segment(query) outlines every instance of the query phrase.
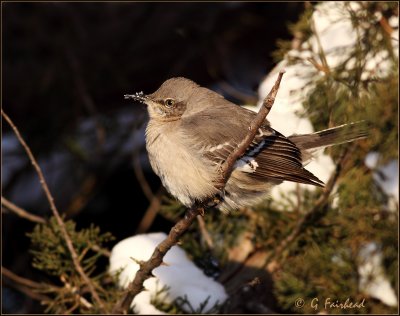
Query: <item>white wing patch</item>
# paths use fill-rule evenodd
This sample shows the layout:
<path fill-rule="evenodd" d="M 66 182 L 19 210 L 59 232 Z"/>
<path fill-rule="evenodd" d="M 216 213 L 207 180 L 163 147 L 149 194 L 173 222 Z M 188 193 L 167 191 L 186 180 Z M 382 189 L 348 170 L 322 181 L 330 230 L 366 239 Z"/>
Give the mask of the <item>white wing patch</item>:
<path fill-rule="evenodd" d="M 248 153 L 248 157 L 249 155 L 250 157 L 255 155 L 255 154 L 259 153 L 264 146 L 266 142 L 264 141 L 266 140 L 262 140 L 257 146 Z"/>
<path fill-rule="evenodd" d="M 256 161 L 253 157 L 245 156 L 235 162 L 234 169 L 237 170 L 244 172 L 251 173 L 257 172 L 256 171 L 257 167 L 259 167 L 258 163 Z"/>

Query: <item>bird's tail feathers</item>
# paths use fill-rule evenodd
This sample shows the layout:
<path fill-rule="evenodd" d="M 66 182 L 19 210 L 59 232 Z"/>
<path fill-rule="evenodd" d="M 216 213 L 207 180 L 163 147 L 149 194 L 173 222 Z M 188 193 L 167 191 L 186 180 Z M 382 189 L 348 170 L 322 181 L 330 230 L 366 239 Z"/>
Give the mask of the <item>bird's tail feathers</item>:
<path fill-rule="evenodd" d="M 352 123 L 346 124 L 331 128 L 314 133 L 310 134 L 296 135 L 289 136 L 289 139 L 293 142 L 302 150 L 307 150 L 330 146 L 354 141 L 360 139 L 366 138 L 368 135 L 368 124 L 365 120 Z"/>

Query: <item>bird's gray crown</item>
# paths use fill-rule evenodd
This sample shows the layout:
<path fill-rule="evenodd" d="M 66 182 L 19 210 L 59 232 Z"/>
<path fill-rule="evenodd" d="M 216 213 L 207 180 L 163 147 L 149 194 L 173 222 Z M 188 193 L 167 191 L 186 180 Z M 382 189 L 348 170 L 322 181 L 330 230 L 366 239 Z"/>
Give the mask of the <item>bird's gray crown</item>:
<path fill-rule="evenodd" d="M 183 77 L 172 78 L 167 80 L 160 86 L 158 90 L 148 96 L 150 99 L 155 100 L 160 99 L 171 98 L 177 100 L 178 102 L 187 100 L 199 87 L 199 85 L 192 81 Z"/>
<path fill-rule="evenodd" d="M 135 100 L 147 104 L 150 118 L 163 121 L 173 121 L 179 119 L 184 115 L 187 116 L 192 115 L 209 107 L 215 108 L 228 103 L 222 96 L 211 90 L 200 86 L 194 82 L 183 77 L 176 77 L 167 80 L 152 94 L 145 95 L 141 92 L 131 95 L 125 95 L 125 98 Z"/>

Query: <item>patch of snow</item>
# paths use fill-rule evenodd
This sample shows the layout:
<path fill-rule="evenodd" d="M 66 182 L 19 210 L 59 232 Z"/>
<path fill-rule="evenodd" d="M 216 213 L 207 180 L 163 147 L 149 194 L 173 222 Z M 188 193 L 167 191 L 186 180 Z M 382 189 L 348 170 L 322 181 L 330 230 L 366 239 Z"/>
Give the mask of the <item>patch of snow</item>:
<path fill-rule="evenodd" d="M 22 150 L 23 151 L 22 147 L 14 134 L 10 133 L 4 133 L 1 140 L 2 152 L 2 173 L 1 182 L 3 187 L 7 185 L 10 180 L 11 180 L 14 173 L 23 168 L 24 165 L 28 163 L 28 159 L 26 155 L 21 155 Z"/>
<path fill-rule="evenodd" d="M 359 265 L 358 270 L 360 276 L 359 285 L 360 289 L 366 294 L 379 300 L 386 305 L 394 307 L 398 305 L 397 297 L 390 283 L 384 273 L 382 266 L 382 254 L 376 243 L 369 243 L 360 250 L 359 255 L 362 263 Z"/>
<path fill-rule="evenodd" d="M 379 153 L 377 152 L 371 152 L 366 156 L 364 161 L 366 166 L 371 169 L 377 168 L 376 167 L 378 163 L 379 157 Z"/>
<path fill-rule="evenodd" d="M 318 63 L 322 64 L 319 55 L 320 48 L 322 47 L 328 64 L 330 68 L 335 68 L 349 58 L 349 53 L 353 50 L 357 40 L 357 33 L 344 6 L 350 6 L 355 13 L 361 8 L 357 2 L 325 2 L 317 5 L 312 17 L 318 38 L 311 36 L 307 43 L 303 43 L 302 50 L 290 50 L 287 57 L 300 57 L 304 61 L 289 65 L 286 59 L 282 61 L 274 68 L 260 85 L 259 90 L 260 101 L 257 108 L 248 108 L 257 112 L 264 99 L 274 84 L 280 69 L 286 70 L 272 110 L 268 115 L 268 119 L 273 127 L 286 136 L 294 134 L 302 134 L 314 132 L 310 119 L 299 116 L 304 110 L 302 103 L 312 86 L 309 78 L 315 78 L 315 83 L 324 73 L 316 69 L 307 59 L 311 57 Z M 363 75 L 363 79 L 380 76 L 385 76 L 391 66 L 387 51 L 383 51 L 373 56 L 369 56 Z M 328 180 L 335 167 L 331 158 L 319 151 L 312 162 L 305 167 L 324 182 Z M 296 184 L 291 182 L 286 182 L 274 187 L 271 192 L 272 202 L 276 208 L 283 204 L 287 206 L 297 201 L 295 195 L 287 195 L 291 203 L 281 197 L 285 194 L 296 189 Z M 397 179 L 387 181 L 383 184 L 387 190 L 393 193 L 397 190 L 395 195 L 398 202 L 398 176 Z M 398 175 L 398 165 L 391 164 L 386 170 L 393 175 Z M 397 54 L 398 44 L 396 40 L 397 32 L 392 32 L 394 53 Z M 398 27 L 398 17 L 390 19 L 389 23 L 394 28 Z M 315 190 L 315 186 L 299 184 L 302 189 Z M 349 61 L 345 66 L 349 69 L 355 65 L 355 61 Z M 306 47 L 311 46 L 311 51 Z M 274 201 L 279 201 L 277 206 Z"/>
<path fill-rule="evenodd" d="M 3 163 L 1 183 L 4 188 L 16 176 L 16 181 L 10 189 L 7 198 L 23 208 L 36 209 L 43 209 L 42 205 L 47 203 L 34 168 L 29 168 L 20 174 L 24 165 L 30 164 L 27 155 L 12 132 L 2 134 L 2 153 Z M 100 158 L 107 159 L 107 165 L 109 169 L 115 168 L 131 156 L 133 152 L 144 147 L 144 127 L 141 123 L 145 117 L 140 111 L 134 112 L 128 107 L 118 111 L 108 117 L 103 116 L 104 126 L 108 127 L 102 148 L 103 154 Z M 81 185 L 83 177 L 87 174 L 85 163 L 76 158 L 76 154 L 72 152 L 65 146 L 56 146 L 51 152 L 36 157 L 38 163 L 42 170 L 47 183 L 60 209 L 68 206 L 77 186 Z M 90 162 L 105 163 L 99 160 L 99 154 L 97 150 L 97 143 L 95 118 L 86 118 L 80 122 L 75 132 L 70 135 L 71 141 L 80 154 Z M 146 153 L 140 156 L 143 168 L 150 168 Z M 59 190 L 60 186 L 64 190 Z"/>
<path fill-rule="evenodd" d="M 385 193 L 394 197 L 398 204 L 399 198 L 399 182 L 398 173 L 399 175 L 398 160 L 392 160 L 387 164 L 379 168 L 379 170 L 383 177 L 379 175 L 379 173 L 374 174 L 374 178 L 377 183 L 381 186 Z"/>
<path fill-rule="evenodd" d="M 307 92 L 306 81 L 298 76 L 298 72 L 305 74 L 304 65 L 287 66 L 286 62 L 282 62 L 271 73 L 260 86 L 259 92 L 261 99 L 259 105 L 261 107 L 262 101 L 269 92 L 275 82 L 277 74 L 281 68 L 285 68 L 286 72 L 274 104 L 268 116 L 268 120 L 271 122 L 271 126 L 276 129 L 285 136 L 289 136 L 293 134 L 305 134 L 314 132 L 313 126 L 308 118 L 302 117 L 298 114 L 304 111 L 302 104 L 303 99 Z M 287 195 L 287 193 L 296 190 L 296 186 L 299 185 L 301 189 L 316 190 L 314 186 L 285 181 L 281 184 L 273 187 L 270 193 L 274 207 L 290 206 L 291 203 L 296 203 L 296 197 L 293 195 Z M 330 156 L 326 155 L 321 150 L 314 154 L 315 158 L 308 164 L 306 168 L 321 180 L 325 182 L 329 179 L 330 174 L 334 171 L 335 166 Z M 258 111 L 258 108 L 246 107 L 254 111 Z M 288 200 L 281 198 L 284 194 Z"/>
<path fill-rule="evenodd" d="M 317 6 L 313 18 L 319 39 L 313 36 L 302 47 L 304 51 L 291 50 L 286 57 L 293 57 L 302 58 L 304 62 L 291 65 L 285 60 L 279 63 L 270 73 L 261 84 L 259 90 L 260 99 L 259 106 L 269 92 L 275 81 L 280 70 L 284 68 L 286 72 L 283 79 L 273 107 L 268 117 L 273 127 L 285 135 L 309 133 L 314 132 L 311 122 L 298 114 L 304 112 L 302 102 L 312 87 L 312 82 L 317 80 L 325 74 L 306 61 L 312 57 L 317 63 L 322 64 L 319 56 L 320 44 L 324 51 L 329 68 L 335 68 L 348 59 L 357 41 L 357 35 L 347 14 L 344 9 L 344 5 L 350 5 L 355 12 L 359 9 L 359 4 L 354 2 L 345 3 L 333 2 L 325 2 Z M 359 266 L 360 280 L 360 288 L 367 294 L 378 299 L 390 306 L 397 306 L 398 302 L 394 291 L 383 272 L 382 263 L 382 254 L 376 249 L 376 245 L 372 243 L 359 253 L 365 261 Z M 388 195 L 393 197 L 390 203 L 397 204 L 399 198 L 398 161 L 394 160 L 383 166 L 379 166 L 379 153 L 370 152 L 365 159 L 365 163 L 369 168 L 374 169 L 374 179 Z M 375 77 L 383 77 L 389 72 L 392 65 L 388 52 L 384 51 L 367 57 L 367 62 L 362 76 L 363 80 Z M 296 204 L 296 195 L 287 193 L 295 191 L 297 183 L 286 182 L 274 187 L 271 192 L 273 206 L 279 208 Z M 323 181 L 326 182 L 335 168 L 332 159 L 320 152 L 316 157 L 306 168 Z M 391 33 L 394 54 L 398 57 L 398 32 Z M 398 28 L 398 17 L 390 19 L 389 23 L 394 29 Z M 349 70 L 356 66 L 354 59 L 346 63 L 346 69 Z M 300 185 L 301 189 L 316 190 L 313 186 Z M 338 197 L 334 197 L 334 204 L 338 205 Z M 308 50 L 307 45 L 311 45 L 311 51 Z"/>
<path fill-rule="evenodd" d="M 366 157 L 364 161 L 366 166 L 374 171 L 373 177 L 376 182 L 387 195 L 392 198 L 395 205 L 392 206 L 398 205 L 399 201 L 399 168 L 397 160 L 390 160 L 387 164 L 380 166 L 378 165 L 379 159 L 379 153 L 375 152 L 370 152 Z M 397 209 L 397 207 L 392 207 L 391 202 L 393 201 L 389 201 L 389 209 Z"/>
<path fill-rule="evenodd" d="M 132 303 L 135 311 L 140 314 L 144 314 L 157 312 L 158 314 L 163 313 L 155 309 L 151 302 L 157 291 L 166 286 L 170 289 L 166 292 L 163 301 L 167 303 L 171 303 L 177 298 L 187 296 L 187 299 L 195 310 L 199 308 L 202 303 L 209 299 L 204 309 L 206 311 L 210 309 L 217 303 L 221 304 L 227 299 L 227 295 L 223 286 L 206 275 L 188 259 L 184 251 L 178 246 L 173 246 L 163 259 L 166 265 L 162 265 L 153 270 L 154 277 L 149 279 L 144 282 L 145 291 L 136 296 Z M 123 270 L 119 276 L 119 286 L 126 288 L 133 279 L 140 266 L 131 258 L 138 260 L 145 260 L 149 259 L 155 248 L 167 235 L 164 233 L 152 233 L 148 234 L 137 235 L 120 241 L 112 250 L 110 260 L 110 272 L 115 272 L 122 268 Z M 181 307 L 187 312 L 192 312 L 185 305 Z"/>

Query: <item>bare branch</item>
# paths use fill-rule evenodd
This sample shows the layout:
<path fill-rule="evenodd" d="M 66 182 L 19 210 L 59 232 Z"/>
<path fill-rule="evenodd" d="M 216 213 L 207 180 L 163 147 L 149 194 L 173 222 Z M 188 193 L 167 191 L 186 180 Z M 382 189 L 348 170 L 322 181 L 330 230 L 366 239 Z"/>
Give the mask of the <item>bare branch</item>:
<path fill-rule="evenodd" d="M 1 274 L 6 277 L 12 280 L 17 283 L 27 287 L 38 289 L 42 289 L 43 287 L 43 285 L 34 281 L 19 276 L 14 273 L 8 269 L 2 266 L 1 269 Z"/>
<path fill-rule="evenodd" d="M 222 166 L 220 170 L 221 176 L 221 184 L 223 189 L 229 177 L 235 163 L 246 151 L 249 146 L 252 142 L 258 130 L 264 122 L 272 107 L 274 103 L 279 87 L 282 77 L 285 71 L 280 71 L 277 79 L 274 85 L 271 90 L 267 96 L 264 100 L 262 105 L 259 111 L 254 119 L 251 123 L 249 127 L 248 132 L 243 140 L 238 144 L 236 148 L 228 157 Z"/>
<path fill-rule="evenodd" d="M 79 304 L 80 303 L 87 308 L 91 308 L 94 306 L 89 302 L 82 296 L 78 294 L 77 289 L 76 287 L 71 285 L 66 279 L 65 276 L 62 275 L 60 278 L 61 280 L 64 284 L 64 286 L 68 292 L 73 293 L 76 298 L 77 296 L 79 303 L 78 303 L 71 307 L 70 310 L 72 311 L 79 307 Z M 68 314 L 68 312 L 64 313 L 67 314 Z"/>
<path fill-rule="evenodd" d="M 47 223 L 45 219 L 39 216 L 32 214 L 21 208 L 16 205 L 2 196 L 1 197 L 1 205 L 5 207 L 9 210 L 21 217 L 36 223 L 43 223 L 41 224 Z"/>
<path fill-rule="evenodd" d="M 204 212 L 204 206 L 210 207 L 215 198 L 214 196 L 198 205 L 194 205 L 191 209 L 187 210 L 184 217 L 172 228 L 167 238 L 158 245 L 154 251 L 150 259 L 144 263 L 140 264 L 140 268 L 137 272 L 134 279 L 129 285 L 124 295 L 121 299 L 114 307 L 112 313 L 121 313 L 126 314 L 135 296 L 144 289 L 143 285 L 144 281 L 152 276 L 152 270 L 162 264 L 163 258 L 169 249 L 177 243 L 180 237 L 189 227 L 195 219 L 197 215 L 202 215 Z M 236 160 L 244 154 L 254 138 L 258 130 L 264 122 L 274 103 L 284 71 L 280 71 L 275 84 L 265 99 L 259 111 L 249 127 L 248 132 L 245 137 L 238 145 L 234 151 L 230 154 L 219 170 L 221 179 L 218 185 L 220 190 L 222 190 L 229 178 Z"/>
<path fill-rule="evenodd" d="M 152 198 L 148 207 L 136 231 L 137 234 L 147 232 L 154 220 L 161 206 L 161 198 L 162 196 L 165 192 L 164 188 L 161 186 L 159 190 L 157 192 Z"/>
<path fill-rule="evenodd" d="M 2 276 L 6 278 L 5 283 L 10 286 L 30 297 L 33 299 L 40 301 L 45 301 L 50 299 L 46 296 L 38 293 L 35 291 L 44 289 L 45 287 L 44 285 L 23 277 L 19 276 L 8 269 L 2 266 L 1 271 Z"/>
<path fill-rule="evenodd" d="M 148 200 L 149 201 L 151 202 L 154 198 L 154 194 L 152 190 L 143 173 L 142 167 L 141 167 L 139 150 L 136 150 L 133 155 L 133 167 L 135 174 L 136 177 L 141 187 L 143 192 Z"/>
<path fill-rule="evenodd" d="M 111 256 L 111 252 L 107 249 L 102 248 L 95 244 L 94 245 L 90 244 L 90 249 L 101 254 L 106 257 L 110 257 Z"/>
<path fill-rule="evenodd" d="M 208 231 L 207 230 L 204 220 L 202 216 L 197 216 L 197 220 L 199 225 L 199 227 L 201 234 L 204 239 L 205 243 L 206 243 L 209 250 L 211 250 L 214 248 L 214 244 L 212 239 Z"/>
<path fill-rule="evenodd" d="M 72 197 L 68 205 L 64 211 L 64 215 L 68 218 L 75 216 L 86 206 L 90 199 L 93 195 L 93 192 L 98 182 L 98 178 L 93 174 L 89 174 L 86 178 L 82 180 L 80 184 L 76 194 Z"/>
<path fill-rule="evenodd" d="M 112 313 L 118 313 L 126 314 L 135 296 L 143 290 L 144 290 L 143 284 L 146 279 L 152 277 L 152 270 L 162 264 L 163 258 L 172 246 L 176 245 L 182 235 L 192 223 L 200 212 L 199 208 L 192 208 L 187 211 L 185 215 L 170 231 L 169 236 L 157 246 L 149 260 L 140 264 L 140 268 L 137 272 L 133 281 L 129 285 L 125 294 L 119 302 L 113 307 Z"/>
<path fill-rule="evenodd" d="M 321 42 L 320 38 L 315 25 L 315 21 L 314 18 L 311 18 L 310 25 L 314 35 L 318 46 L 318 53 L 322 63 L 322 71 L 326 73 L 325 74 L 329 75 L 331 71 L 327 61 L 326 55 L 322 45 Z"/>
<path fill-rule="evenodd" d="M 379 22 L 381 26 L 384 30 L 389 36 L 394 32 L 394 30 L 390 25 L 388 21 L 384 16 L 383 14 L 382 16 L 379 21 Z"/>
<path fill-rule="evenodd" d="M 96 290 L 94 285 L 89 277 L 85 273 L 79 261 L 78 256 L 74 247 L 71 239 L 67 231 L 65 224 L 60 215 L 58 210 L 55 205 L 53 196 L 51 194 L 47 184 L 44 177 L 41 169 L 33 155 L 29 147 L 24 140 L 19 131 L 12 121 L 5 112 L 1 109 L 1 113 L 3 117 L 12 128 L 18 139 L 21 144 L 26 152 L 29 158 L 39 177 L 41 185 L 45 193 L 47 199 L 49 203 L 53 214 L 56 219 L 63 237 L 65 241 L 72 258 L 75 268 L 84 281 L 88 286 L 93 297 L 100 309 L 105 313 L 106 309 Z"/>

